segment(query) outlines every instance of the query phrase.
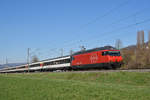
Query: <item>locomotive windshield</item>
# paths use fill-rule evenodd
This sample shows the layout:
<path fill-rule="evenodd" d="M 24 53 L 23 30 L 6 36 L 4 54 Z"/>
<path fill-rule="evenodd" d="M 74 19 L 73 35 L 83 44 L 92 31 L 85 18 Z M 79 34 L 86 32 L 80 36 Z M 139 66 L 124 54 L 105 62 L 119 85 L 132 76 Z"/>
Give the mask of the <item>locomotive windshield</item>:
<path fill-rule="evenodd" d="M 103 57 L 105 55 L 116 56 L 120 56 L 120 51 L 106 51 L 102 53 Z"/>

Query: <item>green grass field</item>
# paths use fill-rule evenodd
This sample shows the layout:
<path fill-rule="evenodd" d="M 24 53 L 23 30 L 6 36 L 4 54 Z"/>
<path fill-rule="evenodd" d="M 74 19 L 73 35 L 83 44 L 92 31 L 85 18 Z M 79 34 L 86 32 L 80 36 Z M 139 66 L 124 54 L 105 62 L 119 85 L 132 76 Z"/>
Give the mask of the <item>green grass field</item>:
<path fill-rule="evenodd" d="M 150 100 L 150 73 L 148 72 L 116 72 L 106 73 L 102 72 L 92 73 L 74 73 L 68 72 L 70 73 L 43 73 L 21 74 L 0 74 L 0 100 Z"/>

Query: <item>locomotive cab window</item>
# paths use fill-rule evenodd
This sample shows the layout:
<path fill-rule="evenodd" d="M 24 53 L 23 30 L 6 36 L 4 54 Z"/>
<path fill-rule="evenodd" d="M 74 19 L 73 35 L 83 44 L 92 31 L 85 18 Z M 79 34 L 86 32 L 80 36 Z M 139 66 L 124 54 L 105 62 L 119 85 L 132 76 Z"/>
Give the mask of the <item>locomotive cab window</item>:
<path fill-rule="evenodd" d="M 102 52 L 102 56 L 108 55 L 108 51 L 104 51 L 106 52 Z"/>
<path fill-rule="evenodd" d="M 102 52 L 102 56 L 104 56 L 104 52 Z"/>

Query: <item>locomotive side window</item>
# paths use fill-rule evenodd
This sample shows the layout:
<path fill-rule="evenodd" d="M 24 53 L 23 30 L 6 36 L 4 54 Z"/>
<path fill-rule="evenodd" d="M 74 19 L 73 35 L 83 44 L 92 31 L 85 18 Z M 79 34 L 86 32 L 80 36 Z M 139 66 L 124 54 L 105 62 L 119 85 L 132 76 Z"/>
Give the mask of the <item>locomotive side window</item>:
<path fill-rule="evenodd" d="M 70 63 L 70 59 L 66 59 L 64 63 Z"/>
<path fill-rule="evenodd" d="M 120 52 L 118 51 L 108 51 L 110 56 L 120 56 Z"/>
<path fill-rule="evenodd" d="M 120 51 L 104 51 L 106 52 L 102 52 L 102 56 L 108 55 L 113 56 L 120 56 Z"/>

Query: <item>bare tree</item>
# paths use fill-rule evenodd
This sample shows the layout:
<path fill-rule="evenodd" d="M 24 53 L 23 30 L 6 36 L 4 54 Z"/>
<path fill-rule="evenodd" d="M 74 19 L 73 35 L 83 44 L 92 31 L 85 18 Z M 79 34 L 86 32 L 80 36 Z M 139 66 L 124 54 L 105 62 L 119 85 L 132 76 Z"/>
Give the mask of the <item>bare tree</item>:
<path fill-rule="evenodd" d="M 150 50 L 150 30 L 148 33 L 148 47 Z"/>
<path fill-rule="evenodd" d="M 123 50 L 122 54 L 124 58 L 124 63 L 126 68 L 150 68 L 150 32 L 149 30 L 148 37 L 148 46 L 147 43 L 144 43 L 144 31 L 138 31 L 137 34 L 137 48 Z"/>
<path fill-rule="evenodd" d="M 38 58 L 35 54 L 32 58 L 32 63 L 37 62 L 40 60 Z"/>
<path fill-rule="evenodd" d="M 122 47 L 122 41 L 119 39 L 117 39 L 115 45 L 115 46 L 117 49 L 121 49 Z"/>

